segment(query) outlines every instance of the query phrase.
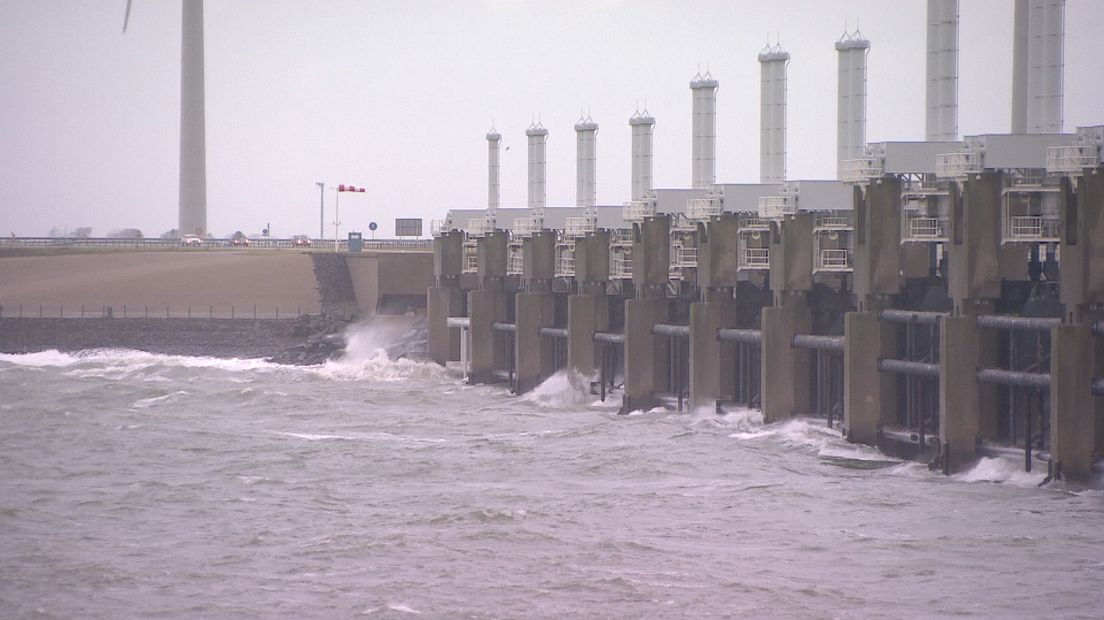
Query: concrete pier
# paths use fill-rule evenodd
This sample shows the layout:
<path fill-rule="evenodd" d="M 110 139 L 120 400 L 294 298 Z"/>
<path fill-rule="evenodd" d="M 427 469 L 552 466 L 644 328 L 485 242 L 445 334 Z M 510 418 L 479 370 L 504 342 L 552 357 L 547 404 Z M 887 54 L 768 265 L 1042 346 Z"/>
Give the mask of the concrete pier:
<path fill-rule="evenodd" d="M 940 335 L 940 346 L 943 351 L 953 353 L 944 355 L 941 361 L 939 378 L 940 384 L 939 406 L 940 414 L 940 437 L 943 468 L 946 473 L 960 471 L 977 459 L 975 445 L 981 429 L 980 418 L 980 386 L 977 380 L 978 361 L 980 357 L 980 344 L 979 333 L 975 318 L 970 316 L 944 318 Z"/>
<path fill-rule="evenodd" d="M 457 286 L 439 286 L 429 288 L 427 298 L 428 340 L 428 354 L 431 361 L 444 366 L 450 361 L 460 360 L 460 332 L 448 329 L 447 322 L 448 317 L 464 316 L 464 296 Z"/>
<path fill-rule="evenodd" d="M 1073 480 L 1086 481 L 1091 478 L 1096 434 L 1096 419 L 1091 384 L 1093 376 L 1095 343 L 1090 328 L 1086 324 L 1072 325 L 1058 325 L 1051 331 L 1051 375 L 1050 398 L 1051 432 L 1051 452 L 1062 477 Z"/>
<path fill-rule="evenodd" d="M 844 424 L 846 435 L 849 441 L 871 445 L 876 445 L 879 426 L 893 422 L 891 412 L 896 405 L 896 377 L 878 371 L 878 359 L 893 357 L 895 353 L 896 335 L 893 326 L 882 322 L 876 312 L 852 312 L 845 315 L 844 384 Z"/>
<path fill-rule="evenodd" d="M 593 341 L 594 332 L 603 332 L 609 330 L 609 301 L 604 293 L 592 292 L 578 295 L 573 295 L 568 298 L 568 337 L 567 350 L 569 371 L 574 375 L 588 381 L 595 377 L 600 360 L 599 345 Z"/>
<path fill-rule="evenodd" d="M 625 387 L 621 413 L 650 408 L 656 404 L 655 393 L 668 389 L 667 356 L 667 337 L 652 335 L 652 329 L 655 324 L 666 322 L 669 317 L 668 300 L 662 297 L 625 300 Z"/>
<path fill-rule="evenodd" d="M 514 336 L 516 368 L 515 383 L 515 392 L 521 394 L 531 390 L 554 372 L 554 342 L 550 339 L 541 337 L 539 331 L 541 327 L 553 327 L 555 322 L 555 298 L 551 292 L 518 293 L 515 298 L 516 308 L 515 318 L 516 331 Z"/>
<path fill-rule="evenodd" d="M 717 329 L 736 327 L 736 312 L 734 304 L 727 300 L 697 302 L 690 306 L 690 343 L 689 380 L 691 408 L 714 408 L 718 400 L 734 394 L 734 376 L 731 371 L 735 364 L 735 351 L 733 346 L 723 346 L 717 338 Z"/>
<path fill-rule="evenodd" d="M 808 334 L 811 330 L 811 315 L 803 295 L 796 295 L 785 300 L 783 304 L 762 309 L 762 409 L 765 421 L 769 423 L 786 420 L 796 413 L 806 412 L 810 410 L 809 387 L 810 368 L 808 351 L 793 349 L 793 337 L 797 334 Z"/>

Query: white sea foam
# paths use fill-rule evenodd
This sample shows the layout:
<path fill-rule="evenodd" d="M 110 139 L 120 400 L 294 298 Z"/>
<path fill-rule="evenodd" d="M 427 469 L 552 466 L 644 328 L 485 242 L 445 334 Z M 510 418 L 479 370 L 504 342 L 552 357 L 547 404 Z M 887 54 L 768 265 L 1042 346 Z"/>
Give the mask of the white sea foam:
<path fill-rule="evenodd" d="M 521 398 L 526 401 L 549 407 L 565 408 L 591 404 L 593 398 L 589 392 L 589 380 L 577 375 L 573 375 L 568 371 L 562 370 L 555 373 Z"/>
<path fill-rule="evenodd" d="M 308 367 L 308 371 L 324 379 L 340 381 L 351 381 L 370 380 L 392 382 L 414 379 L 443 378 L 447 376 L 446 369 L 435 364 L 404 359 L 391 360 L 385 348 L 405 333 L 408 327 L 404 323 L 374 322 L 355 324 L 349 327 L 344 334 L 346 345 L 342 356 L 315 367 Z"/>
<path fill-rule="evenodd" d="M 136 401 L 131 404 L 131 408 L 142 409 L 150 408 L 156 405 L 177 401 L 188 396 L 188 391 L 179 390 L 174 392 L 160 396 L 141 399 Z"/>
<path fill-rule="evenodd" d="M 1037 487 L 1046 477 L 1046 470 L 1042 468 L 1036 468 L 1031 472 L 1026 472 L 1022 461 L 999 457 L 982 457 L 974 467 L 967 471 L 952 476 L 952 479 L 964 482 L 994 482 L 1023 487 Z"/>

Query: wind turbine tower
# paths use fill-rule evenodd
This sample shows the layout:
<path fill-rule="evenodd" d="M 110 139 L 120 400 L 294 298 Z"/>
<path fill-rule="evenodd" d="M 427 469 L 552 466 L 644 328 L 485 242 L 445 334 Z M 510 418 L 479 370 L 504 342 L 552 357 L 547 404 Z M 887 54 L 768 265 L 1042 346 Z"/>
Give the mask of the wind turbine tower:
<path fill-rule="evenodd" d="M 207 235 L 206 214 L 205 116 L 203 5 L 203 0 L 182 0 L 181 87 L 180 153 L 179 166 L 179 215 L 178 230 L 181 235 L 193 233 L 202 236 Z M 132 0 L 127 0 L 122 33 L 127 29 Z"/>

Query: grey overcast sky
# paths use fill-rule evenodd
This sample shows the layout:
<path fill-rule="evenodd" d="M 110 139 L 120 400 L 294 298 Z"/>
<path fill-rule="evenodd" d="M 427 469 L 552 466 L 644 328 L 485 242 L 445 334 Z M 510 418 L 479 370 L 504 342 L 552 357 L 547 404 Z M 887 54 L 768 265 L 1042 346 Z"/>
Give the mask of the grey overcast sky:
<path fill-rule="evenodd" d="M 629 119 L 639 102 L 655 116 L 655 186 L 688 187 L 690 180 L 690 93 L 687 84 L 700 66 L 718 79 L 717 181 L 754 183 L 758 177 L 758 64 L 755 58 L 769 36 L 789 50 L 788 173 L 795 180 L 835 177 L 836 56 L 832 44 L 857 23 L 870 42 L 867 141 L 921 140 L 924 133 L 925 2 L 921 0 L 760 1 L 746 2 L 603 0 L 531 2 L 500 0 L 375 2 L 346 0 L 207 0 L 205 8 L 208 220 L 211 233 L 222 236 L 239 229 L 253 235 L 270 221 L 276 236 L 319 232 L 319 182 L 364 184 L 369 192 L 342 198 L 343 231 L 379 221 L 381 236 L 391 236 L 394 217 L 440 218 L 450 208 L 486 206 L 486 133 L 493 120 L 503 138 L 502 206 L 525 205 L 525 128 L 538 116 L 549 130 L 548 204 L 572 205 L 575 197 L 574 122 L 586 108 L 598 124 L 598 203 L 619 204 L 629 197 Z M 92 226 L 96 235 L 131 226 L 153 237 L 176 226 L 179 122 L 180 1 L 135 0 L 127 35 L 121 34 L 125 0 L 0 0 L 0 234 L 44 235 L 53 227 Z M 962 135 L 1008 132 L 1010 117 L 1012 0 L 961 0 L 959 122 Z M 1104 123 L 1104 1 L 1068 0 L 1066 12 L 1065 129 Z M 332 219 L 334 194 L 327 190 L 327 222 Z"/>

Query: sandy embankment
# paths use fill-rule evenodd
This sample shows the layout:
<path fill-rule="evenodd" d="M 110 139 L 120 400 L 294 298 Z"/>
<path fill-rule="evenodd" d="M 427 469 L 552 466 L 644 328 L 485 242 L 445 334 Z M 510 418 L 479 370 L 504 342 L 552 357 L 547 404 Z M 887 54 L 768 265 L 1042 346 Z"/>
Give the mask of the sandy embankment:
<path fill-rule="evenodd" d="M 258 311 L 269 315 L 278 305 L 281 313 L 318 313 L 320 297 L 310 255 L 300 253 L 204 252 L 133 252 L 126 253 L 17 257 L 0 258 L 0 303 L 7 309 L 21 304 L 26 308 L 66 306 L 66 313 L 83 305 L 88 307 L 113 306 L 118 309 L 125 305 L 136 313 L 140 308 L 191 307 L 205 310 L 213 306 L 216 314 L 229 311 L 231 305 L 242 311 L 256 307 Z"/>

